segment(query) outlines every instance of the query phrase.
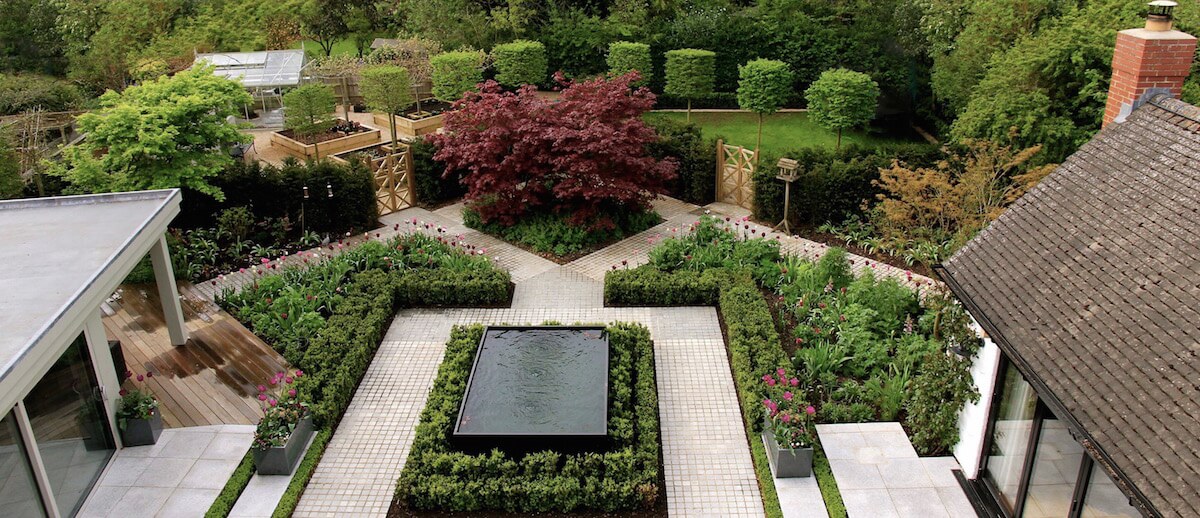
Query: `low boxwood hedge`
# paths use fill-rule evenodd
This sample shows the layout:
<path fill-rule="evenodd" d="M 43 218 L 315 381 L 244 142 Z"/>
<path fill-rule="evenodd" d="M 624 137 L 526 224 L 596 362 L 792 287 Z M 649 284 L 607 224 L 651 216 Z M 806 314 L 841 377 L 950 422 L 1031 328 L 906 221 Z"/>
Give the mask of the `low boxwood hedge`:
<path fill-rule="evenodd" d="M 649 265 L 645 265 L 632 269 L 621 269 L 610 271 L 606 276 L 604 287 L 605 303 L 610 306 L 696 306 L 715 305 L 718 299 L 720 286 L 726 272 L 713 270 L 702 272 L 687 270 L 679 270 L 672 272 L 664 272 L 656 269 Z"/>
<path fill-rule="evenodd" d="M 401 505 L 411 510 L 474 512 L 488 511 L 533 512 L 614 511 L 654 508 L 660 496 L 661 450 L 653 347 L 648 329 L 639 325 L 618 323 L 608 327 L 610 347 L 609 448 L 606 452 L 565 454 L 553 451 L 534 452 L 517 457 L 496 450 L 478 455 L 455 450 L 450 438 L 483 330 L 483 326 L 455 327 L 419 423 L 406 465 L 397 483 L 396 496 Z"/>

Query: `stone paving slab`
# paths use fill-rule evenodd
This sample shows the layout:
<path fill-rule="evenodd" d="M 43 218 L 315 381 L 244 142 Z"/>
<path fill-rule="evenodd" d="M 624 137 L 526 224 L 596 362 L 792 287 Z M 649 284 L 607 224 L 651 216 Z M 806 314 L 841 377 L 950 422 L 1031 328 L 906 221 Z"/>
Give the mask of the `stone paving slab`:
<path fill-rule="evenodd" d="M 664 490 L 671 516 L 763 516 L 763 509 L 724 346 L 714 308 L 559 308 L 527 309 L 410 309 L 398 313 L 304 495 L 294 516 L 384 516 L 392 498 L 395 483 L 406 459 L 414 431 L 453 324 L 483 323 L 536 324 L 549 320 L 565 323 L 639 322 L 650 328 L 655 345 L 666 484 Z"/>
<path fill-rule="evenodd" d="M 938 517 L 957 518 L 977 515 L 950 470 L 960 469 L 953 457 L 918 457 L 898 422 L 817 425 L 817 429 L 849 516 L 913 518 Z"/>

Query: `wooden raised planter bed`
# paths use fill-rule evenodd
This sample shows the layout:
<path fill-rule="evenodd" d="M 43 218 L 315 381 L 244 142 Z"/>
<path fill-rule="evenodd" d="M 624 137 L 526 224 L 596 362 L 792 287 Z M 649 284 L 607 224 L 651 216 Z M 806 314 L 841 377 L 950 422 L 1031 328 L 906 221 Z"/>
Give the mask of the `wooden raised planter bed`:
<path fill-rule="evenodd" d="M 298 158 L 306 159 L 311 158 L 315 159 L 322 158 L 335 154 L 364 147 L 379 141 L 381 134 L 380 130 L 373 129 L 368 130 L 346 136 L 323 141 L 315 145 L 300 142 L 278 132 L 272 132 L 271 137 L 271 146 L 282 146 L 288 153 Z"/>
<path fill-rule="evenodd" d="M 384 143 L 374 144 L 341 152 L 329 157 L 332 161 L 343 163 L 349 163 L 350 157 L 353 154 L 376 148 L 385 153 L 392 148 L 390 141 Z M 378 168 L 386 159 L 386 154 L 379 156 L 370 156 L 366 162 L 373 170 Z M 399 143 L 399 147 L 402 151 L 408 149 L 407 145 L 403 143 Z"/>
<path fill-rule="evenodd" d="M 414 138 L 423 135 L 436 132 L 443 124 L 443 114 L 439 114 L 416 120 L 397 115 L 393 115 L 396 122 L 397 136 L 407 138 Z M 376 113 L 372 113 L 374 125 L 384 128 L 389 128 L 389 122 L 386 114 Z"/>

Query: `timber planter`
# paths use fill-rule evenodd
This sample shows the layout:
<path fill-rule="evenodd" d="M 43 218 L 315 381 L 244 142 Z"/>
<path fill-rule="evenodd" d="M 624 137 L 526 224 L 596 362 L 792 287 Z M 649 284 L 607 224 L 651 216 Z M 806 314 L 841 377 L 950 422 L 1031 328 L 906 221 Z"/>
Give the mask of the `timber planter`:
<path fill-rule="evenodd" d="M 789 449 L 781 447 L 776 441 L 773 433 L 768 429 L 764 429 L 762 436 L 769 462 L 775 478 L 794 478 L 811 476 L 813 456 L 813 447 Z"/>
<path fill-rule="evenodd" d="M 406 117 L 398 115 L 391 116 L 396 120 L 397 136 L 405 138 L 413 138 L 427 134 L 434 133 L 443 126 L 443 114 L 438 114 L 419 119 L 410 119 Z M 382 128 L 389 128 L 388 115 L 379 113 L 373 113 L 373 120 L 375 125 Z"/>
<path fill-rule="evenodd" d="M 290 475 L 303 455 L 306 447 L 314 432 L 311 416 L 306 416 L 300 419 L 284 446 L 272 447 L 265 450 L 255 448 L 252 455 L 255 467 L 257 473 L 263 475 Z"/>
<path fill-rule="evenodd" d="M 156 411 L 149 419 L 126 419 L 122 421 L 121 434 L 122 443 L 124 447 L 151 445 L 155 444 L 163 429 L 163 425 L 161 413 Z"/>
<path fill-rule="evenodd" d="M 272 132 L 271 137 L 271 145 L 283 147 L 288 154 L 303 159 L 314 159 L 323 158 L 335 154 L 367 146 L 380 141 L 381 131 L 376 129 L 367 130 L 345 136 L 322 141 L 316 144 L 306 144 L 293 138 L 282 132 Z"/>

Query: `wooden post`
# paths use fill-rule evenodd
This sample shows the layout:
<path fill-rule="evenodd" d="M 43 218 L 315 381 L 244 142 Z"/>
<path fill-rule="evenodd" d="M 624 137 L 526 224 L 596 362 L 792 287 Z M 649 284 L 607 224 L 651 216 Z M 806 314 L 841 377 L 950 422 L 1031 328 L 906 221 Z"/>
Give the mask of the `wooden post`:
<path fill-rule="evenodd" d="M 725 147 L 722 139 L 718 139 L 716 142 L 717 153 L 716 160 L 716 178 L 715 201 L 719 202 L 723 200 L 723 195 L 722 191 L 724 166 L 725 159 L 724 154 Z"/>

